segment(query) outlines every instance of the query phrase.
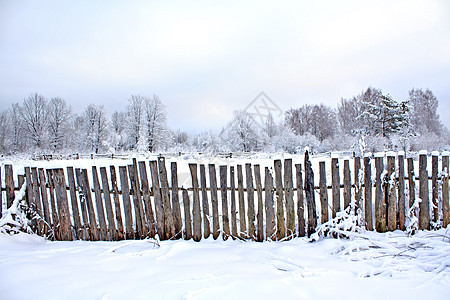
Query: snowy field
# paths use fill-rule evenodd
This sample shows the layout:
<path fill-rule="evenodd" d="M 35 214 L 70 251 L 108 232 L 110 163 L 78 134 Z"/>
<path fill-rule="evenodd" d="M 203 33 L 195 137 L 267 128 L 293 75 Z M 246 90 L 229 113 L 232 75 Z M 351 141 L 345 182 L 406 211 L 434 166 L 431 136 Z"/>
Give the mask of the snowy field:
<path fill-rule="evenodd" d="M 12 236 L 0 235 L 0 299 L 278 299 L 450 299 L 450 228 L 432 232 L 420 232 L 413 237 L 408 237 L 402 232 L 380 234 L 371 232 L 358 235 L 353 240 L 324 239 L 317 242 L 310 242 L 305 238 L 282 242 L 267 242 L 261 243 L 236 241 L 204 240 L 199 243 L 181 240 L 160 242 L 148 240 L 112 242 L 49 242 L 40 237 L 23 234 Z"/>

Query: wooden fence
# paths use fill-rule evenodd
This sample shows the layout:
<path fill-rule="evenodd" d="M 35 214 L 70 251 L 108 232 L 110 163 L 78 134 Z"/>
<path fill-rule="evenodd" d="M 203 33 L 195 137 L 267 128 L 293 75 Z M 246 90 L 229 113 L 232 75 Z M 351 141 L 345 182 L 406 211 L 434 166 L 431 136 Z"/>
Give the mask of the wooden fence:
<path fill-rule="evenodd" d="M 33 223 L 33 228 L 40 236 L 52 233 L 55 240 L 112 240 L 153 238 L 157 233 L 161 240 L 185 238 L 199 241 L 210 236 L 216 239 L 220 236 L 260 241 L 267 240 L 281 240 L 313 234 L 318 223 L 324 223 L 353 203 L 362 213 L 367 229 L 382 232 L 399 229 L 404 231 L 408 208 L 412 207 L 417 197 L 421 199 L 418 216 L 420 229 L 428 229 L 434 224 L 448 225 L 450 220 L 449 197 L 449 155 L 431 156 L 431 177 L 428 171 L 428 158 L 426 154 L 419 155 L 418 162 L 400 155 L 345 159 L 340 167 L 338 158 L 332 158 L 330 167 L 323 161 L 319 161 L 319 185 L 314 185 L 314 173 L 307 152 L 304 161 L 294 163 L 292 159 L 275 160 L 273 166 L 261 169 L 260 165 L 247 163 L 243 165 L 230 166 L 210 164 L 188 164 L 192 183 L 189 187 L 179 186 L 176 161 L 171 163 L 169 174 L 164 156 L 149 162 L 133 160 L 132 164 L 123 166 L 106 168 L 93 166 L 90 177 L 86 169 L 74 169 L 73 167 L 50 169 L 24 167 L 24 175 L 19 175 L 17 180 L 18 186 L 14 186 L 12 165 L 6 165 L 0 171 L 0 178 L 4 177 L 0 202 L 5 200 L 6 207 L 10 207 L 14 198 L 14 192 L 26 181 L 26 192 L 25 201 L 38 212 L 41 220 Z M 327 183 L 327 166 L 332 179 Z M 416 176 L 414 169 L 416 163 L 420 174 Z"/>

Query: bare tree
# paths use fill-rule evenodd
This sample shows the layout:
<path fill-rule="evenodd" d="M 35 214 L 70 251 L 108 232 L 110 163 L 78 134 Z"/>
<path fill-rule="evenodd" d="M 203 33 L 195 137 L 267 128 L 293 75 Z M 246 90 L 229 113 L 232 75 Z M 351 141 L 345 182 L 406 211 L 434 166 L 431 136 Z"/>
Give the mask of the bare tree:
<path fill-rule="evenodd" d="M 438 105 L 438 101 L 435 95 L 428 89 L 424 91 L 421 89 L 413 89 L 409 91 L 409 103 L 411 106 L 411 122 L 414 127 L 418 132 L 423 134 L 429 133 L 433 133 L 439 136 L 443 133 L 443 125 L 440 120 L 439 116 L 437 112 Z"/>
<path fill-rule="evenodd" d="M 63 148 L 64 144 L 64 138 L 67 133 L 66 130 L 70 117 L 71 113 L 71 108 L 67 104 L 65 100 L 56 96 L 55 98 L 52 98 L 48 104 L 48 120 L 49 132 L 50 144 L 54 151 L 58 150 Z"/>
<path fill-rule="evenodd" d="M 129 102 L 126 115 L 127 116 L 126 129 L 128 141 L 127 147 L 130 149 L 136 148 L 139 141 L 142 129 L 142 125 L 144 114 L 144 104 L 145 98 L 139 95 L 132 95 L 128 100 Z"/>
<path fill-rule="evenodd" d="M 35 93 L 23 100 L 23 106 L 21 110 L 21 114 L 23 121 L 23 125 L 26 133 L 31 140 L 34 146 L 38 148 L 44 148 L 45 146 L 47 130 L 47 102 L 45 98 L 41 95 Z"/>
<path fill-rule="evenodd" d="M 171 133 L 167 125 L 167 114 L 165 108 L 165 106 L 159 98 L 155 94 L 152 98 L 144 98 L 144 117 L 143 130 L 144 130 L 139 143 L 149 151 L 153 151 L 158 148 L 166 146 L 170 143 L 171 137 Z"/>
<path fill-rule="evenodd" d="M 8 115 L 6 111 L 4 111 L 0 113 L 0 153 L 4 154 L 8 151 L 7 142 L 9 135 L 9 124 Z"/>
<path fill-rule="evenodd" d="M 259 141 L 260 135 L 259 128 L 256 124 L 254 119 L 248 112 L 244 111 L 235 111 L 233 115 L 233 119 L 229 122 L 226 128 L 222 131 L 221 135 L 223 140 L 223 144 L 232 151 L 242 151 L 244 152 L 255 151 L 259 149 Z"/>
<path fill-rule="evenodd" d="M 85 144 L 88 149 L 93 152 L 98 153 L 100 148 L 106 140 L 107 136 L 107 131 L 108 123 L 104 109 L 104 105 L 95 105 L 91 104 L 85 109 L 83 117 L 85 124 Z"/>
<path fill-rule="evenodd" d="M 23 151 L 25 145 L 25 141 L 23 131 L 21 109 L 18 103 L 13 103 L 9 111 L 9 120 L 10 132 L 9 130 L 10 138 L 10 148 L 12 153 Z"/>

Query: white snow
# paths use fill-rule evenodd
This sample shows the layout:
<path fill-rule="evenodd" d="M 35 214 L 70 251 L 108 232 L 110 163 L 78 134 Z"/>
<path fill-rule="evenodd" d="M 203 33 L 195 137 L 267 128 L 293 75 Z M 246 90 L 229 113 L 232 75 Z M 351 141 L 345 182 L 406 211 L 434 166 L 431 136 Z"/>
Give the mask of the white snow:
<path fill-rule="evenodd" d="M 430 154 L 433 156 L 439 156 L 439 151 L 434 151 Z"/>
<path fill-rule="evenodd" d="M 428 153 L 428 151 L 426 150 L 421 150 L 417 153 L 420 155 L 427 155 Z"/>

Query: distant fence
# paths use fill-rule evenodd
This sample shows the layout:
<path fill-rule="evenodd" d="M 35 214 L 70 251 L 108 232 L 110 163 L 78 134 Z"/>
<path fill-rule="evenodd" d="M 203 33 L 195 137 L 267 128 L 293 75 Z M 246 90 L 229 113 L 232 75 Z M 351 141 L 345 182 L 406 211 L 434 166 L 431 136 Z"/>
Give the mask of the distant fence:
<path fill-rule="evenodd" d="M 248 163 L 234 166 L 207 164 L 188 164 L 192 183 L 189 187 L 179 186 L 176 161 L 171 163 L 169 173 L 164 156 L 148 162 L 134 159 L 132 165 L 122 166 L 109 168 L 92 166 L 92 176 L 87 170 L 70 167 L 50 169 L 24 167 L 24 175 L 19 175 L 17 181 L 19 187 L 26 181 L 26 203 L 35 208 L 43 221 L 34 223 L 33 228 L 40 236 L 53 232 L 55 240 L 112 240 L 153 238 L 157 233 L 161 240 L 185 238 L 199 241 L 210 236 L 216 239 L 220 236 L 260 241 L 267 240 L 284 240 L 296 236 L 300 237 L 314 233 L 319 217 L 322 224 L 353 203 L 361 210 L 367 229 L 382 232 L 399 229 L 404 231 L 408 208 L 412 207 L 417 197 L 421 199 L 418 216 L 420 229 L 428 229 L 434 224 L 448 225 L 450 220 L 449 197 L 449 155 L 431 155 L 431 177 L 427 154 L 421 154 L 418 161 L 399 155 L 343 159 L 332 158 L 330 167 L 323 161 L 319 161 L 318 174 L 314 174 L 308 155 L 304 154 L 306 160 L 294 163 L 292 159 L 274 160 L 273 166 L 261 169 L 260 165 Z M 0 200 L 6 202 L 6 207 L 10 207 L 14 199 L 15 190 L 12 165 L 5 165 L 4 170 L 0 170 L 0 178 L 4 178 Z M 318 185 L 314 185 L 314 176 L 319 176 Z M 331 178 L 331 182 L 327 182 L 327 166 Z M 415 167 L 420 171 L 416 176 Z"/>

